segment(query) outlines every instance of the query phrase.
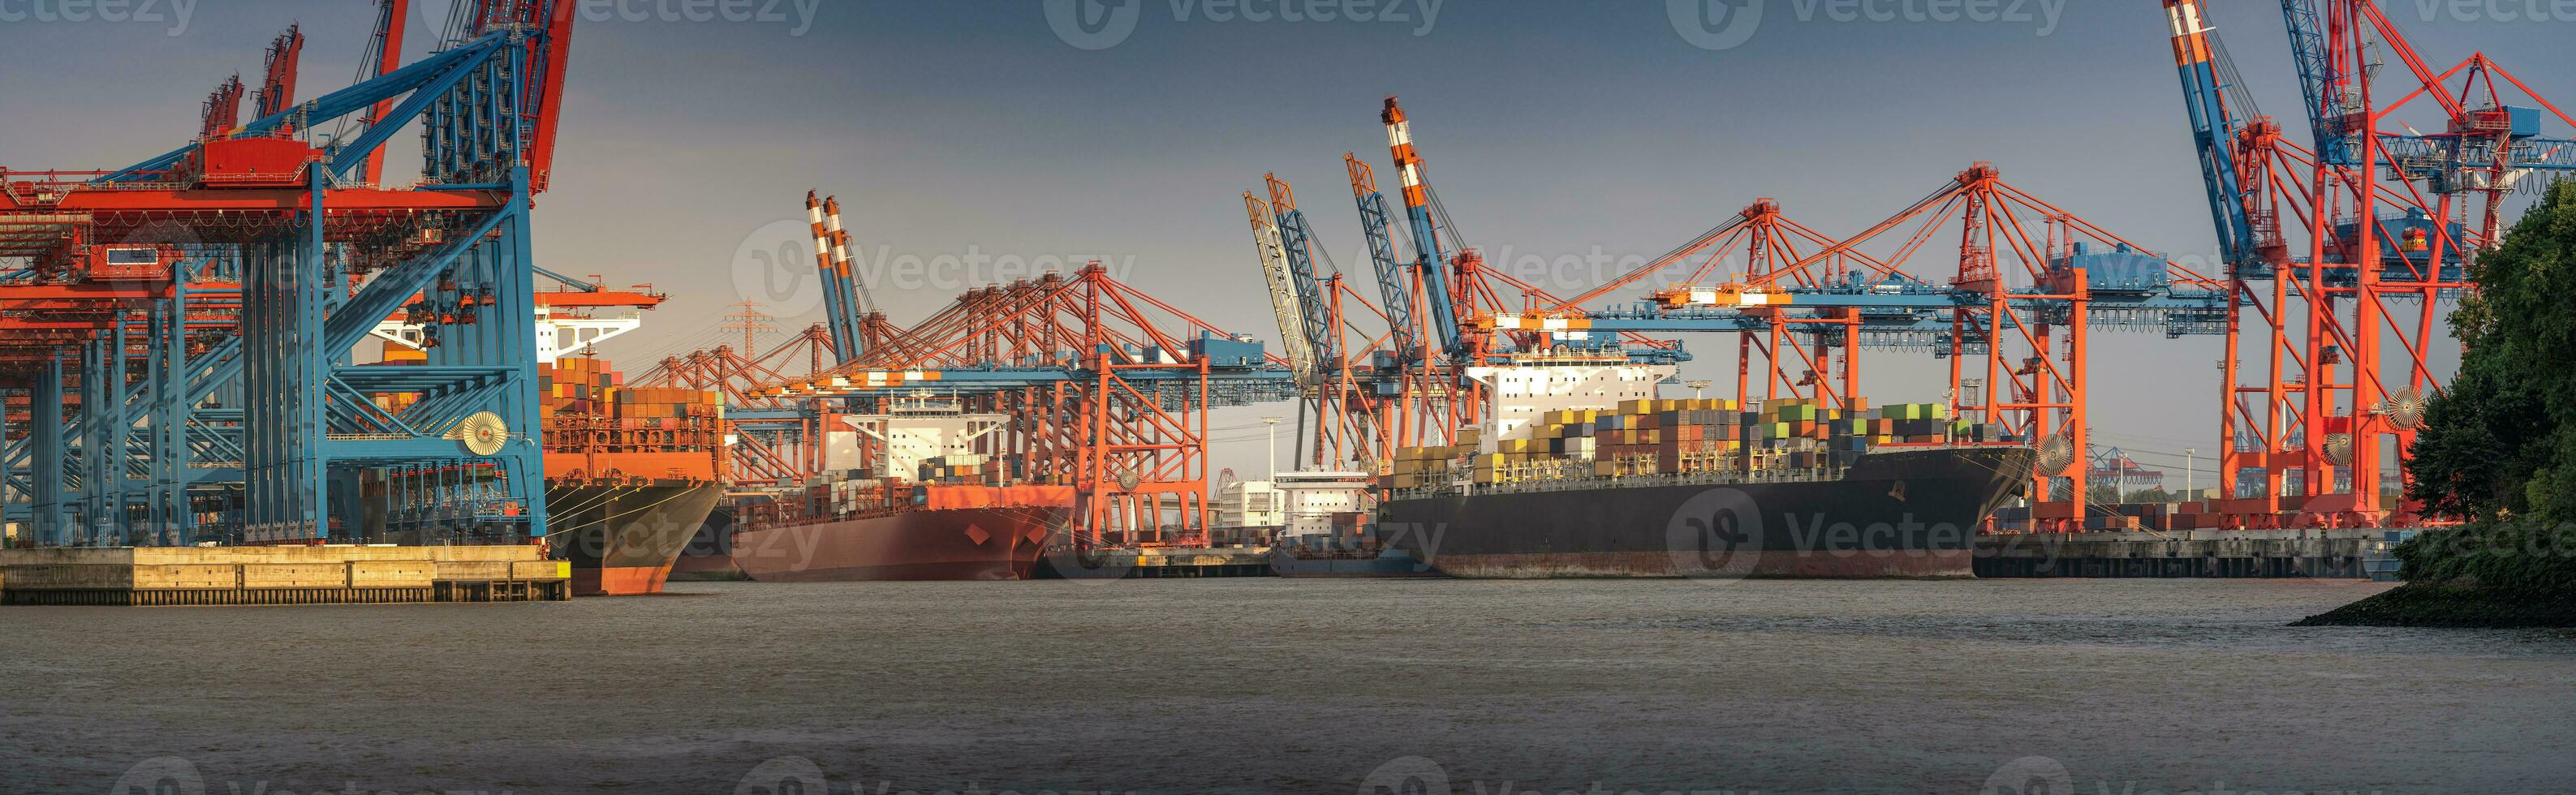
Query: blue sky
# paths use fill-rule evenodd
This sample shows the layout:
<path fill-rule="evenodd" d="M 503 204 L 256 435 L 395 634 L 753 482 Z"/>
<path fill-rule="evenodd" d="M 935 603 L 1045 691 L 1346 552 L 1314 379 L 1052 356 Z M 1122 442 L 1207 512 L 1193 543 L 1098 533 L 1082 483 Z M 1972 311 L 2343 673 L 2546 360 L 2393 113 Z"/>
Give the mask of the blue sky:
<path fill-rule="evenodd" d="M 1768 0 L 1760 25 L 1729 50 L 1694 47 L 1659 2 L 1441 2 L 1427 21 L 1428 0 L 1314 5 L 1405 20 L 1284 21 L 1275 1 L 1142 0 L 1134 30 L 1106 49 L 1080 50 L 1055 32 L 1041 0 L 931 2 L 596 0 L 577 31 L 554 190 L 540 199 L 538 253 L 552 270 L 654 284 L 676 296 L 639 334 L 604 348 L 631 371 L 659 353 L 713 342 L 726 304 L 752 297 L 787 311 L 812 306 L 811 291 L 767 289 L 743 253 L 800 237 L 804 191 L 838 193 L 864 261 L 979 253 L 1035 261 L 1102 256 L 1148 290 L 1250 334 L 1275 336 L 1238 199 L 1269 170 L 1294 183 L 1344 269 L 1365 270 L 1339 158 L 1347 150 L 1387 170 L 1378 102 L 1402 94 L 1433 180 L 1469 241 L 1497 260 L 1661 254 L 1758 197 L 1777 197 L 1791 217 L 1833 235 L 1857 231 L 1903 207 L 1973 161 L 1995 161 L 2010 182 L 2157 250 L 2189 255 L 2214 247 L 2158 4 L 2004 0 L 1987 20 L 1907 20 L 1958 6 L 1930 0 L 1870 0 L 1848 8 L 1889 11 L 1895 19 L 1837 21 L 1835 1 Z M 193 130 L 199 100 L 234 71 L 255 82 L 264 43 L 291 21 L 305 25 L 305 96 L 348 84 L 374 13 L 366 1 L 152 2 L 158 21 L 64 20 L 64 0 L 0 0 L 0 163 L 15 168 L 121 166 L 173 147 Z M 2216 447 L 2217 340 L 2099 333 L 2094 349 L 2096 442 L 2157 450 Z M 2521 19 L 2525 3 L 2388 2 L 2426 59 L 2445 66 L 2480 48 L 2556 99 L 2576 98 L 2576 19 Z M 2293 112 L 2297 95 L 2275 3 L 2220 2 L 2212 15 L 2267 110 Z M 873 295 L 902 322 L 989 278 L 883 271 Z M 1873 356 L 1866 394 L 1882 402 L 1938 399 L 1929 359 Z M 1223 465 L 1258 469 L 1260 416 L 1285 406 L 1220 413 Z M 1732 340 L 1692 340 L 1710 373 Z M 391 161 L 398 180 L 417 163 L 403 135 Z"/>

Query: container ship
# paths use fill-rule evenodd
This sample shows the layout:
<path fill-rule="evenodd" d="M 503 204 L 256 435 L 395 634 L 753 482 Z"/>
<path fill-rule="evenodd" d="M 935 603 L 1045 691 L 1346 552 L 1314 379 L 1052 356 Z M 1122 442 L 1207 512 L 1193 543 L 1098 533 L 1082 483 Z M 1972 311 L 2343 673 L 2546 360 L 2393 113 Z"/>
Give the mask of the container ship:
<path fill-rule="evenodd" d="M 1590 366 L 1472 368 L 1493 396 L 1477 428 L 1462 430 L 1455 446 L 1404 448 L 1383 480 L 1377 525 L 1391 545 L 1451 576 L 1464 578 L 1685 577 L 1939 578 L 1972 576 L 1973 538 L 1984 521 L 2030 479 L 2032 449 L 1995 425 L 1956 421 L 1945 403 L 1834 407 L 1796 398 L 1750 407 L 1725 399 L 1656 399 L 1653 386 L 1669 377 L 1671 367 L 1601 363 Z"/>
<path fill-rule="evenodd" d="M 541 366 L 540 420 L 544 425 L 550 541 L 555 554 L 571 562 L 575 595 L 633 595 L 661 593 L 676 557 L 702 527 L 721 496 L 718 462 L 723 450 L 721 393 L 689 389 L 623 386 L 622 375 L 595 358 L 562 358 Z"/>
<path fill-rule="evenodd" d="M 826 432 L 826 474 L 758 500 L 740 500 L 735 507 L 729 552 L 733 563 L 753 580 L 767 582 L 939 580 L 1018 580 L 1031 578 L 1047 545 L 1069 522 L 1075 503 L 1075 490 L 1067 485 L 1025 482 L 1024 459 L 991 450 L 1003 415 L 964 413 L 953 399 L 907 398 L 892 401 L 887 414 L 841 417 L 851 429 Z"/>
<path fill-rule="evenodd" d="M 661 591 L 677 553 L 692 539 L 723 493 L 718 478 L 723 436 L 720 393 L 683 389 L 625 387 L 621 374 L 594 358 L 559 357 L 539 363 L 539 416 L 545 453 L 549 556 L 571 562 L 572 593 L 583 596 L 654 594 Z M 371 486 L 367 538 L 405 544 L 438 543 L 430 538 L 385 531 L 386 517 L 404 509 L 399 500 L 380 486 Z M 387 342 L 381 363 L 391 366 L 417 365 L 427 357 L 413 342 Z M 379 407 L 398 413 L 419 398 L 408 393 L 376 396 Z"/>

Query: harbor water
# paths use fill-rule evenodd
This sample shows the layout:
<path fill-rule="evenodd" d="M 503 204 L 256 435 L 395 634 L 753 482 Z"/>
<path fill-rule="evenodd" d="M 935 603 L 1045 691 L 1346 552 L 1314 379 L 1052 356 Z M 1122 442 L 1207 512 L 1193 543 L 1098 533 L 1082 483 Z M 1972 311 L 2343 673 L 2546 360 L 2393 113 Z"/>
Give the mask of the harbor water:
<path fill-rule="evenodd" d="M 517 793 L 1356 792 L 2056 792 L 2567 792 L 2576 780 L 2576 637 L 2564 632 L 2287 627 L 2287 623 L 2390 587 L 2362 581 L 2262 580 L 1755 581 L 1206 580 L 965 583 L 672 583 L 670 595 L 531 604 L 187 608 L 0 608 L 0 792 Z"/>

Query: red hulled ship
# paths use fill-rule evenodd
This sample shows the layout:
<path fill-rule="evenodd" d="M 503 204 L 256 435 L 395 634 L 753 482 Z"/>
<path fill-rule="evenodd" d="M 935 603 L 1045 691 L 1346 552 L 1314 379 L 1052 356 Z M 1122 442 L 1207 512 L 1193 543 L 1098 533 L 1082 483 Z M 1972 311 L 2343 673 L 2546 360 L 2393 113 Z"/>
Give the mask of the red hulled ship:
<path fill-rule="evenodd" d="M 1073 504 L 1072 487 L 1033 485 L 1000 486 L 890 483 L 877 480 L 855 496 L 865 506 L 846 514 L 801 521 L 753 510 L 733 536 L 731 558 L 750 578 L 760 581 L 1011 580 L 1029 578 L 1051 533 L 1066 522 Z"/>
<path fill-rule="evenodd" d="M 732 562 L 754 581 L 1013 580 L 1030 578 L 1051 536 L 1067 524 L 1076 500 L 1072 486 L 1023 482 L 1022 459 L 991 450 L 1002 416 L 962 413 L 953 399 L 899 399 L 887 414 L 842 417 L 849 429 L 832 431 L 827 447 L 836 467 L 808 482 L 736 504 L 729 549 Z"/>

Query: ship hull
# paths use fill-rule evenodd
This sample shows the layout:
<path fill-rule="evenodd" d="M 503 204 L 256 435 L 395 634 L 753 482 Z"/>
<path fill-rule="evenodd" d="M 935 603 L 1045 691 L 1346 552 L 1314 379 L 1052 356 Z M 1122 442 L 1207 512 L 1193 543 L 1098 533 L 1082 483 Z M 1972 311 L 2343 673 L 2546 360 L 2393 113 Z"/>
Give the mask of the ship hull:
<path fill-rule="evenodd" d="M 2001 505 L 2029 468 L 2028 450 L 2009 446 L 1878 451 L 1861 457 L 1841 480 L 1637 485 L 1388 500 L 1382 506 L 1379 527 L 1389 543 L 1455 578 L 1687 577 L 1972 578 L 1973 538 L 1981 521 Z"/>
<path fill-rule="evenodd" d="M 720 486 L 682 481 L 655 481 L 645 485 L 551 485 L 548 491 L 549 525 L 555 532 L 555 545 L 571 563 L 573 590 L 576 596 L 642 595 L 660 593 L 676 558 L 697 531 L 722 494 Z"/>
<path fill-rule="evenodd" d="M 732 559 L 732 544 L 735 514 L 732 508 L 720 505 L 712 511 L 675 560 L 671 569 L 671 578 L 679 580 L 738 580 L 744 576 Z"/>
<path fill-rule="evenodd" d="M 754 580 L 764 582 L 1019 580 L 1030 578 L 1050 532 L 1064 524 L 1070 510 L 1053 507 L 995 507 L 991 508 L 924 509 L 854 519 L 798 525 L 738 528 L 732 536 L 732 561 Z"/>

